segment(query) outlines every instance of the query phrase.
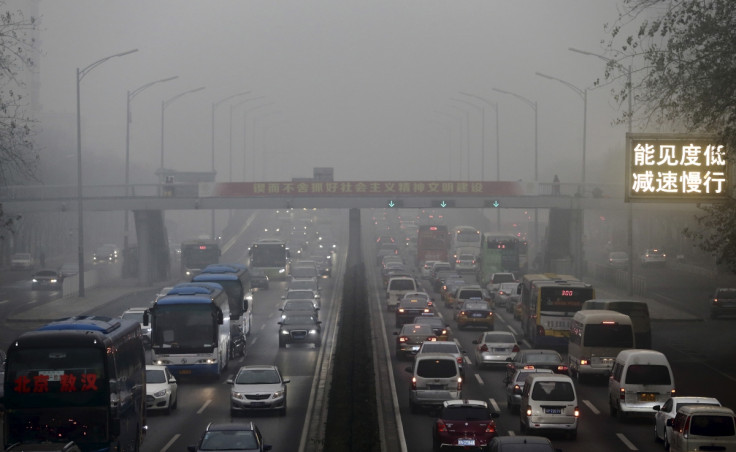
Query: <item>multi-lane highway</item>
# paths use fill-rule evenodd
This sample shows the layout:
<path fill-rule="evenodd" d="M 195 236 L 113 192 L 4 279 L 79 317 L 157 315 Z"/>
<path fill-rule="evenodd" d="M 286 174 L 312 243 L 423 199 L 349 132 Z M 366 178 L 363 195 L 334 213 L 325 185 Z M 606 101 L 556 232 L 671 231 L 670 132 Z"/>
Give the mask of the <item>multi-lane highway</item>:
<path fill-rule="evenodd" d="M 287 283 L 272 283 L 270 289 L 255 293 L 254 328 L 248 339 L 247 356 L 232 362 L 228 370 L 218 382 L 181 380 L 178 408 L 170 415 L 150 414 L 148 419 L 149 431 L 144 447 L 145 451 L 166 451 L 181 450 L 195 442 L 208 422 L 230 420 L 229 387 L 224 381 L 242 364 L 276 364 L 290 380 L 288 394 L 288 413 L 284 418 L 266 412 L 243 416 L 256 421 L 274 450 L 299 450 L 300 445 L 313 445 L 314 437 L 305 429 L 311 418 L 310 401 L 323 376 L 321 369 L 329 349 L 339 302 L 345 248 L 341 246 L 333 278 L 323 279 L 322 306 L 321 314 L 325 335 L 322 348 L 303 346 L 278 347 L 278 306 Z M 659 319 L 653 322 L 653 346 L 667 355 L 673 367 L 678 394 L 716 396 L 725 406 L 736 406 L 736 370 L 733 319 L 710 320 L 707 315 L 707 293 L 720 282 L 667 268 L 659 269 L 637 269 L 638 274 L 645 277 L 658 305 L 691 313 L 690 320 Z M 387 432 L 387 450 L 430 450 L 433 413 L 411 414 L 408 405 L 409 374 L 404 370 L 411 362 L 395 360 L 394 316 L 384 310 L 384 293 L 370 243 L 372 231 L 366 226 L 363 232 L 367 277 L 370 282 L 369 301 L 373 306 L 376 347 L 388 349 L 385 360 L 378 365 L 388 368 L 393 382 L 383 382 L 380 403 L 385 404 L 383 424 L 388 429 L 397 428 L 396 432 Z M 606 379 L 577 386 L 582 414 L 577 441 L 553 436 L 554 444 L 566 451 L 588 451 L 593 443 L 600 451 L 658 450 L 662 446 L 654 443 L 652 420 L 644 418 L 621 421 L 609 417 Z M 457 340 L 467 352 L 464 397 L 484 400 L 502 415 L 497 420 L 499 435 L 519 433 L 519 417 L 506 411 L 503 368 L 478 370 L 472 361 L 473 340 L 481 330 L 460 331 L 454 327 Z M 17 273 L 15 278 L 4 279 L 1 288 L 0 315 L 4 320 L 35 305 L 52 306 L 55 293 L 31 291 L 28 275 Z M 257 215 L 251 222 L 238 218 L 247 227 L 239 231 L 222 257 L 222 261 L 246 262 L 247 247 L 269 226 L 268 215 Z M 132 306 L 147 306 L 159 287 L 152 287 L 101 305 L 95 314 L 115 316 Z M 0 332 L 3 347 L 32 324 L 10 324 L 6 321 Z M 519 333 L 518 322 L 504 311 L 496 311 L 496 328 Z M 598 286 L 599 292 L 622 296 L 609 287 Z M 398 406 L 398 417 L 387 416 L 393 406 Z M 454 324 L 440 303 L 440 312 Z M 456 224 L 470 224 L 471 219 L 464 219 Z M 449 217 L 444 222 L 455 224 Z"/>

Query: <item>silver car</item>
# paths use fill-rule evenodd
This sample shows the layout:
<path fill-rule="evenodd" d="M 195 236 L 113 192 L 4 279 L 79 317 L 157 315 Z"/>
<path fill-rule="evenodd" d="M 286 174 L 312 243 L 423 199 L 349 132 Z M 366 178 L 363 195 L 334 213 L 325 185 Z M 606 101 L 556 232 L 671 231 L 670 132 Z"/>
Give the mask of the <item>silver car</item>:
<path fill-rule="evenodd" d="M 482 333 L 477 339 L 472 341 L 475 347 L 475 354 L 476 366 L 480 369 L 485 366 L 498 365 L 504 365 L 514 358 L 519 349 L 517 341 L 513 333 L 506 331 L 490 331 Z"/>
<path fill-rule="evenodd" d="M 240 368 L 234 378 L 227 379 L 227 383 L 232 385 L 231 392 L 231 415 L 248 410 L 278 410 L 279 416 L 285 416 L 287 408 L 287 385 L 291 380 L 283 378 L 277 366 L 269 365 L 248 365 Z"/>
<path fill-rule="evenodd" d="M 533 373 L 552 373 L 552 371 L 548 369 L 535 369 L 519 369 L 510 377 L 504 378 L 504 383 L 506 384 L 507 408 L 511 413 L 518 413 L 521 401 L 521 396 L 524 388 L 526 377 Z"/>

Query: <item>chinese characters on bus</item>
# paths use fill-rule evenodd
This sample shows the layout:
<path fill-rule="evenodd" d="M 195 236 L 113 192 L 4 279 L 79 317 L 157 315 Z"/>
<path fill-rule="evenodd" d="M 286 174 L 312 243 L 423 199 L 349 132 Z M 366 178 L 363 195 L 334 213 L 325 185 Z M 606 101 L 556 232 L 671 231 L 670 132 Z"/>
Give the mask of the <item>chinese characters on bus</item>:
<path fill-rule="evenodd" d="M 678 139 L 665 139 L 639 140 L 635 139 L 630 142 L 628 198 L 683 200 L 725 197 L 729 188 L 726 150 L 725 146 L 714 141 Z"/>
<path fill-rule="evenodd" d="M 14 391 L 17 393 L 39 393 L 52 392 L 49 386 L 49 382 L 59 382 L 54 387 L 53 392 L 77 392 L 98 391 L 97 380 L 97 375 L 93 373 L 85 373 L 77 375 L 71 374 L 52 375 L 41 373 L 37 375 L 33 376 L 22 375 L 14 380 Z"/>

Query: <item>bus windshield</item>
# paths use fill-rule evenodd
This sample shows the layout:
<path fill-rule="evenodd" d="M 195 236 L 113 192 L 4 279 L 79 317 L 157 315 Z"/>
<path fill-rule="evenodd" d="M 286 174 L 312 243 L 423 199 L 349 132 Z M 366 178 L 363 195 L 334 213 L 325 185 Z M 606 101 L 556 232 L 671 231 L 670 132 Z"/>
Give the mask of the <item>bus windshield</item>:
<path fill-rule="evenodd" d="M 281 267 L 285 266 L 287 257 L 286 256 L 286 250 L 284 245 L 280 244 L 274 244 L 270 245 L 266 244 L 258 244 L 253 247 L 251 259 L 251 265 L 254 267 Z"/>
<path fill-rule="evenodd" d="M 175 349 L 177 353 L 192 353 L 211 352 L 217 344 L 217 332 L 216 317 L 210 305 L 196 304 L 179 304 L 175 305 L 160 305 L 153 313 L 152 345 L 154 348 Z"/>

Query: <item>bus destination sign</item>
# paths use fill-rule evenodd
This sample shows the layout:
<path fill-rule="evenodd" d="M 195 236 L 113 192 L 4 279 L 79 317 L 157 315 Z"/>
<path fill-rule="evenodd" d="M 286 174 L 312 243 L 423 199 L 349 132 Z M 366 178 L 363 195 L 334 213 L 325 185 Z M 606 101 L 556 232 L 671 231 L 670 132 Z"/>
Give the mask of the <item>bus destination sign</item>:
<path fill-rule="evenodd" d="M 629 134 L 627 135 L 626 176 L 625 202 L 710 202 L 726 199 L 730 192 L 729 171 L 727 161 L 727 148 L 713 135 L 669 134 Z"/>

